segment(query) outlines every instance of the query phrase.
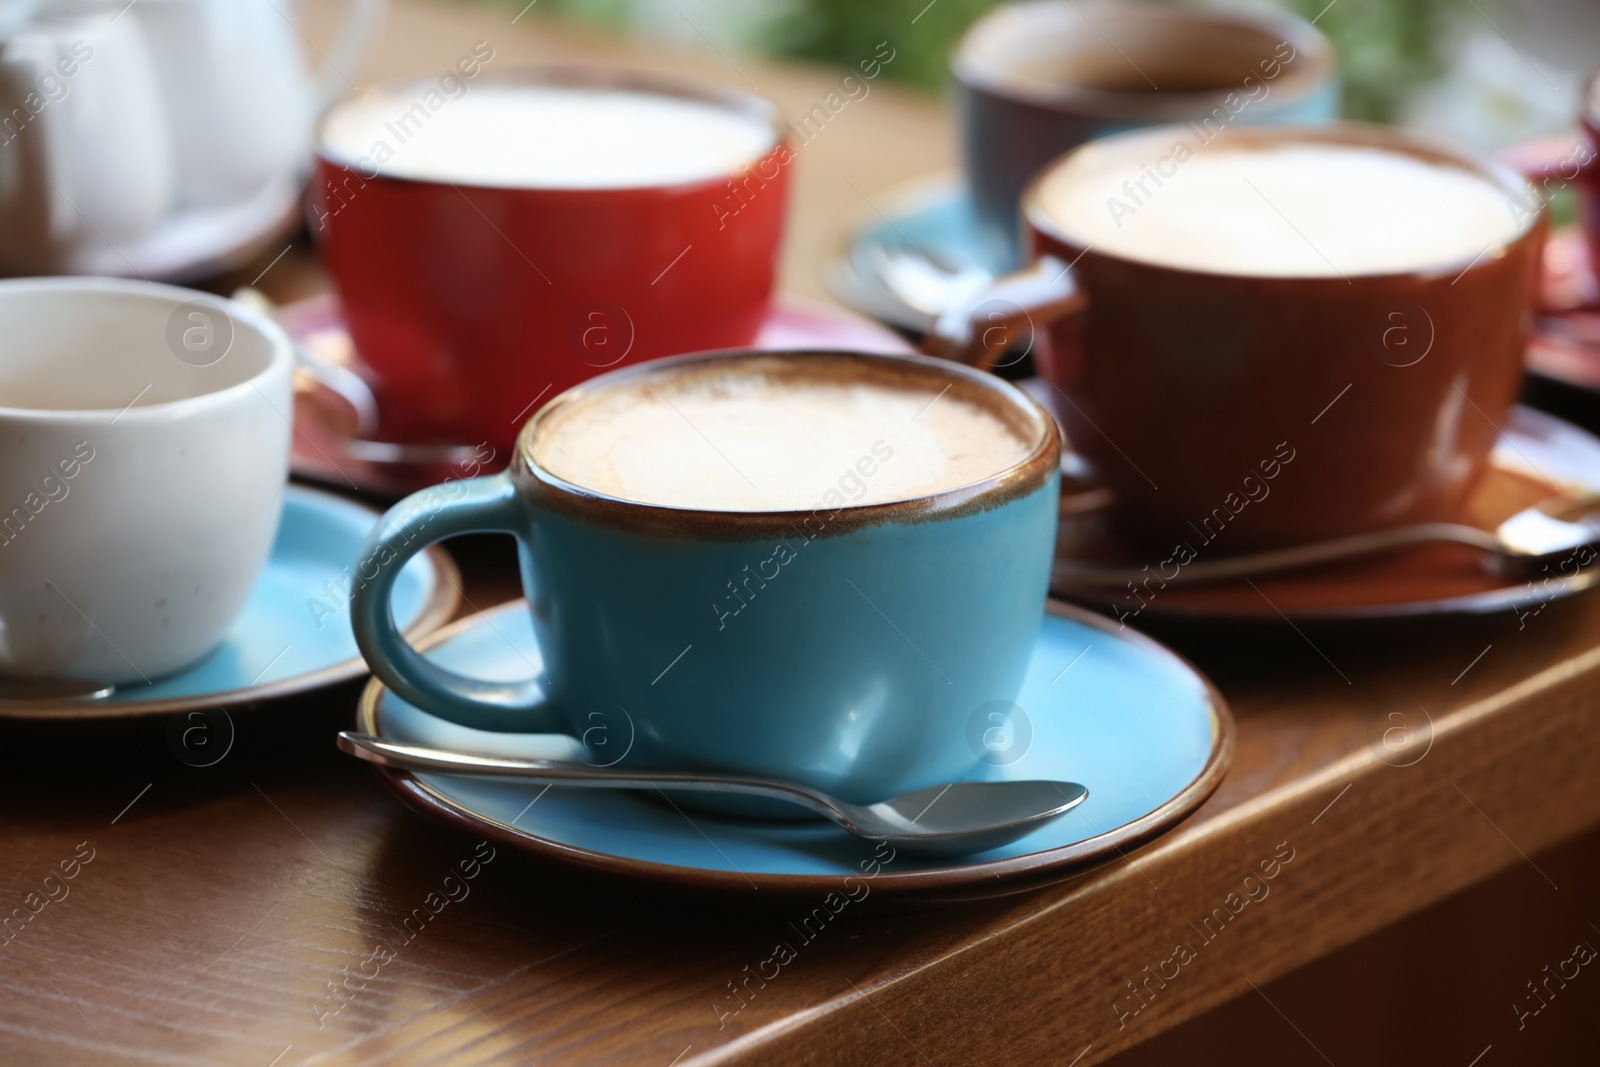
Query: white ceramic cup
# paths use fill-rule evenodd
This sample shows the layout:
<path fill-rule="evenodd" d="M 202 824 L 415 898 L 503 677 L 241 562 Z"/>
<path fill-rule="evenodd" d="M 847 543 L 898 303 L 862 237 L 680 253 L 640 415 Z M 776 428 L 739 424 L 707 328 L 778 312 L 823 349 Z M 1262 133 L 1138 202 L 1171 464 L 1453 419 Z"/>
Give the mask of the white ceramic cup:
<path fill-rule="evenodd" d="M 241 610 L 268 557 L 276 534 L 287 476 L 292 414 L 292 346 L 282 329 L 268 318 L 232 301 L 176 287 L 117 279 L 54 278 L 0 281 L 0 504 L 0 677 L 66 678 L 123 684 L 155 679 L 192 663 L 214 646 Z"/>

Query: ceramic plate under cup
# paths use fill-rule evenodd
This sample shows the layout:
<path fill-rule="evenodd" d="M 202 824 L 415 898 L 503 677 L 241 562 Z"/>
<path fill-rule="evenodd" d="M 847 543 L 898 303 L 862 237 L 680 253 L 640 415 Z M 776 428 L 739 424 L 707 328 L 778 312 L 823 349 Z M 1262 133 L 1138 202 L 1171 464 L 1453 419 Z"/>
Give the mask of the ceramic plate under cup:
<path fill-rule="evenodd" d="M 1260 575 L 1252 584 L 1242 579 L 1190 584 L 1173 583 L 1144 599 L 1129 591 L 1056 583 L 1053 594 L 1110 611 L 1131 625 L 1157 618 L 1252 621 L 1279 624 L 1283 621 L 1330 622 L 1532 611 L 1600 585 L 1600 564 L 1576 571 L 1570 576 L 1534 581 L 1496 577 L 1483 569 L 1478 551 L 1464 545 L 1436 543 L 1327 565 Z M 1519 405 L 1504 424 L 1490 467 L 1470 497 L 1458 521 L 1490 531 L 1514 513 L 1564 493 L 1600 492 L 1600 438 L 1552 415 Z M 1070 457 L 1064 464 L 1062 512 L 1057 557 L 1134 568 L 1157 562 L 1117 542 L 1104 519 L 1111 494 L 1090 481 L 1072 478 Z M 1049 408 L 1050 386 L 1035 379 L 1023 387 Z"/>
<path fill-rule="evenodd" d="M 192 666 L 148 684 L 121 686 L 102 699 L 71 702 L 0 700 L 0 719 L 53 720 L 119 718 L 228 707 L 283 697 L 359 677 L 368 670 L 355 644 L 346 604 L 326 583 L 340 590 L 346 568 L 354 569 L 365 538 L 379 517 L 374 510 L 323 492 L 290 485 L 273 551 L 243 610 L 218 647 Z M 397 582 L 393 608 L 396 620 L 413 640 L 435 630 L 453 613 L 459 597 L 459 574 L 447 554 L 437 546 L 407 562 Z"/>
<path fill-rule="evenodd" d="M 1072 780 L 1087 785 L 1090 797 L 1075 810 L 1017 842 L 955 863 L 898 854 L 869 878 L 871 895 L 965 898 L 1003 895 L 1064 877 L 1071 869 L 1111 857 L 1176 825 L 1199 806 L 1220 783 L 1230 759 L 1234 724 L 1221 696 L 1193 667 L 1155 642 L 1088 612 L 1051 601 L 1041 627 L 1006 745 L 995 764 L 978 763 L 973 778 Z M 637 793 L 384 770 L 379 771 L 408 804 L 472 834 L 563 863 L 627 878 L 762 897 L 828 893 L 872 866 L 875 846 L 823 821 L 767 822 L 677 810 Z M 486 733 L 448 723 L 407 704 L 374 679 L 361 697 L 357 727 L 367 733 L 444 748 L 519 757 L 579 758 L 577 744 L 565 736 Z M 531 676 L 542 662 L 525 601 L 515 601 L 453 625 L 422 644 L 431 660 L 461 673 L 500 680 Z"/>

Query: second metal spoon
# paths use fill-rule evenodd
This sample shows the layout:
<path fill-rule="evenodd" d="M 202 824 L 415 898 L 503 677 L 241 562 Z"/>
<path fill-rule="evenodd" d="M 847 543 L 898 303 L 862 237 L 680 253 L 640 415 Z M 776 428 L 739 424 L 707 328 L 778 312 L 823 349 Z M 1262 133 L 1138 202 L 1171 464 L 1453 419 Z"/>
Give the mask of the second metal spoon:
<path fill-rule="evenodd" d="M 1575 496 L 1561 497 L 1519 511 L 1491 531 L 1456 523 L 1436 523 L 1407 526 L 1282 549 L 1201 561 L 1181 566 L 1175 575 L 1160 575 L 1160 582 L 1200 583 L 1250 577 L 1349 559 L 1369 554 L 1438 541 L 1466 544 L 1483 552 L 1485 568 L 1497 576 L 1513 580 L 1536 575 L 1541 565 L 1549 577 L 1566 577 L 1595 558 L 1596 547 L 1600 545 L 1600 495 L 1587 493 Z M 1155 573 L 1150 567 L 1136 568 L 1060 560 L 1053 566 L 1052 580 L 1074 585 L 1114 588 L 1149 579 Z M 1561 574 L 1548 574 L 1551 565 L 1561 569 Z"/>
<path fill-rule="evenodd" d="M 852 834 L 869 839 L 886 841 L 911 853 L 932 856 L 954 856 L 984 851 L 1015 841 L 1079 805 L 1089 794 L 1085 787 L 1076 783 L 1044 780 L 956 782 L 901 794 L 871 805 L 854 805 L 807 786 L 775 779 L 716 776 L 684 772 L 628 772 L 598 769 L 579 763 L 480 756 L 390 741 L 370 735 L 346 731 L 339 734 L 338 747 L 354 756 L 380 765 L 412 771 L 549 782 L 567 786 L 731 793 L 779 799 L 803 806 L 828 818 Z"/>

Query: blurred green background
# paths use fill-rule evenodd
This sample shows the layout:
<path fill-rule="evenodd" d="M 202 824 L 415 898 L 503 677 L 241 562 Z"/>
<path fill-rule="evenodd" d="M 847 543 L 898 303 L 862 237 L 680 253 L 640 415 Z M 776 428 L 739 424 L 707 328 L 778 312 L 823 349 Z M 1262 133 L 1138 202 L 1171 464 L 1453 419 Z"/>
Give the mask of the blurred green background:
<path fill-rule="evenodd" d="M 1436 43 L 1441 39 L 1451 10 L 1467 7 L 1467 0 L 1340 0 L 1329 8 L 1326 0 L 1297 0 L 1286 5 L 1308 19 L 1322 15 L 1317 24 L 1335 43 L 1346 73 L 1346 111 L 1351 117 L 1392 120 L 1400 97 L 1416 82 L 1431 79 L 1441 71 L 1442 63 Z M 869 53 L 872 44 L 902 29 L 926 4 L 928 0 L 805 0 L 787 17 L 772 42 L 775 50 L 815 59 L 838 60 Z M 937 0 L 917 21 L 922 32 L 902 50 L 892 75 L 935 90 L 943 84 L 948 50 L 968 24 L 993 5 L 992 0 Z"/>
<path fill-rule="evenodd" d="M 1580 76 L 1600 62 L 1600 0 L 1214 0 L 1192 6 L 1288 8 L 1311 20 L 1333 41 L 1341 67 L 1346 117 L 1419 126 L 1492 148 L 1559 132 L 1571 126 Z M 945 85 L 947 53 L 966 27 L 997 0 L 675 0 L 538 0 L 538 14 L 608 27 L 666 47 L 736 49 L 851 66 L 882 40 L 892 41 L 898 57 L 885 76 L 937 93 Z M 460 0 L 523 7 L 528 0 Z"/>

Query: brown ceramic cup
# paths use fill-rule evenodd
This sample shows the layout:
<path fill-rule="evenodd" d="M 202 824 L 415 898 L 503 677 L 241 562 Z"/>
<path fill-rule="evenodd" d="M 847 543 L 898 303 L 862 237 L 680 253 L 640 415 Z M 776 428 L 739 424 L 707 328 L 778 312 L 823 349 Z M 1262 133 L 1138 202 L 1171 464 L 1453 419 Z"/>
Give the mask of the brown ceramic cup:
<path fill-rule="evenodd" d="M 1247 552 L 1409 524 L 1453 520 L 1481 473 L 1519 388 L 1546 211 L 1520 215 L 1509 237 L 1473 255 L 1398 273 L 1298 276 L 1188 269 L 1109 254 L 1076 238 L 1044 208 L 1039 188 L 1082 152 L 1119 153 L 1141 170 L 1193 132 L 1186 126 L 1117 135 L 1073 151 L 1046 169 L 1024 196 L 1024 214 L 1034 266 L 943 317 L 929 350 L 983 362 L 1016 341 L 1016 330 L 1034 328 L 1039 372 L 1054 386 L 1061 422 L 1072 447 L 1114 493 L 1114 521 L 1124 536 L 1162 548 L 1179 541 L 1217 553 Z M 1195 150 L 1322 144 L 1365 146 L 1467 171 L 1505 191 L 1508 212 L 1531 199 L 1526 181 L 1508 169 L 1380 126 L 1342 125 L 1227 130 Z"/>

